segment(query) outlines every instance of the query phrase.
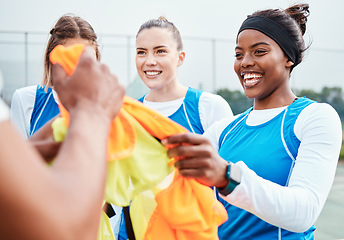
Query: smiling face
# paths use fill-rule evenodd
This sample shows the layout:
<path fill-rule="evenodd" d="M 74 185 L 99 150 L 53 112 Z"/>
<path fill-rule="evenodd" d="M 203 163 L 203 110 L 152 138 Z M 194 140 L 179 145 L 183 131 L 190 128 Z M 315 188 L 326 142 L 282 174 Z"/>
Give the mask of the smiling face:
<path fill-rule="evenodd" d="M 142 30 L 138 35 L 136 41 L 136 63 L 137 71 L 140 77 L 146 85 L 148 87 L 152 90 L 173 88 L 178 83 L 177 76 L 177 69 L 183 62 L 185 57 L 185 53 L 177 50 L 177 43 L 168 29 L 154 27 Z"/>
<path fill-rule="evenodd" d="M 293 64 L 285 55 L 284 53 L 277 43 L 269 37 L 262 33 L 256 30 L 247 29 L 239 33 L 235 53 L 236 59 L 234 65 L 234 69 L 239 78 L 247 97 L 255 99 L 255 105 L 261 101 L 271 100 L 279 102 L 279 98 L 289 97 L 291 91 L 289 85 L 289 80 L 290 68 Z"/>

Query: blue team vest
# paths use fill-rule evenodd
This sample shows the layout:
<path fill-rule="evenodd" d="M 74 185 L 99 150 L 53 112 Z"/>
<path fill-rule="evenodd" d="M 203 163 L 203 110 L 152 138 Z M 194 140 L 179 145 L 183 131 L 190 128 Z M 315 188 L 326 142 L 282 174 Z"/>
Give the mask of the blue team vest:
<path fill-rule="evenodd" d="M 178 110 L 171 115 L 170 114 L 169 118 L 185 127 L 186 128 L 191 132 L 202 134 L 205 132 L 201 123 L 199 109 L 199 100 L 201 95 L 203 91 L 202 91 L 195 89 L 189 87 L 182 105 L 180 106 Z M 145 96 L 144 96 L 137 100 L 143 102 Z"/>
<path fill-rule="evenodd" d="M 234 163 L 242 161 L 259 176 L 283 186 L 288 185 L 291 172 L 292 172 L 300 143 L 294 132 L 294 125 L 297 118 L 302 110 L 314 101 L 308 99 L 303 97 L 298 99 L 270 121 L 257 126 L 247 126 L 246 121 L 247 117 L 252 108 L 249 109 L 226 127 L 219 138 L 219 155 L 223 158 Z M 264 240 L 269 239 L 314 239 L 313 231 L 316 230 L 314 226 L 304 233 L 294 233 L 277 227 L 267 223 L 249 212 L 233 206 L 218 196 L 219 201 L 224 205 L 228 213 L 229 220 L 219 227 L 219 239 L 259 239 Z"/>
<path fill-rule="evenodd" d="M 36 91 L 35 101 L 33 110 L 30 121 L 30 135 L 34 134 L 38 129 L 42 127 L 45 123 L 54 117 L 60 112 L 57 104 L 54 99 L 52 90 L 53 89 L 49 88 L 45 92 L 45 87 L 43 86 L 38 85 Z"/>

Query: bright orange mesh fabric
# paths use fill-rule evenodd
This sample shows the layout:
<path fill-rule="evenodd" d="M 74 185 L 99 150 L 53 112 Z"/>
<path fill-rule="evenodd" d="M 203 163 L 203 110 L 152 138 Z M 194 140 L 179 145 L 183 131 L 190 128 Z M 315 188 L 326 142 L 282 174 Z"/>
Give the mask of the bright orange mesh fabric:
<path fill-rule="evenodd" d="M 156 195 L 157 206 L 151 217 L 147 227 L 146 233 L 144 239 L 147 240 L 153 240 L 161 238 L 163 235 L 164 240 L 172 240 L 176 239 L 181 240 L 187 240 L 192 239 L 203 240 L 218 239 L 217 230 L 219 226 L 227 220 L 227 213 L 223 205 L 214 198 L 214 193 L 212 189 L 199 183 L 192 179 L 183 178 L 178 174 L 176 172 L 174 180 L 170 187 L 162 191 Z"/>

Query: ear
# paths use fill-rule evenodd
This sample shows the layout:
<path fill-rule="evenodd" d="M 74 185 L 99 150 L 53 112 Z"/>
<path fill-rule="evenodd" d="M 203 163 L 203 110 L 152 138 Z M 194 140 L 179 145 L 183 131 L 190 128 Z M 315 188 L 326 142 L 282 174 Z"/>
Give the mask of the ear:
<path fill-rule="evenodd" d="M 286 65 L 284 65 L 288 68 L 292 67 L 294 64 L 295 63 L 290 60 L 287 60 Z"/>
<path fill-rule="evenodd" d="M 182 65 L 184 61 L 185 57 L 185 52 L 184 51 L 180 51 L 178 57 L 178 61 L 177 65 L 178 67 Z"/>

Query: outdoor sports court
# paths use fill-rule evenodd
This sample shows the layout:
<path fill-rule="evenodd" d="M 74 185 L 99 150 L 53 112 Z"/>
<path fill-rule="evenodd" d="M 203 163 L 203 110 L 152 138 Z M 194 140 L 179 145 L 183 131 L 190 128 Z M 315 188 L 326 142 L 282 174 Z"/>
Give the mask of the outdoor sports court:
<path fill-rule="evenodd" d="M 317 230 L 315 232 L 315 239 L 320 240 L 344 240 L 344 162 L 342 161 L 338 166 L 335 180 L 330 193 L 323 210 L 319 218 L 316 223 Z"/>

